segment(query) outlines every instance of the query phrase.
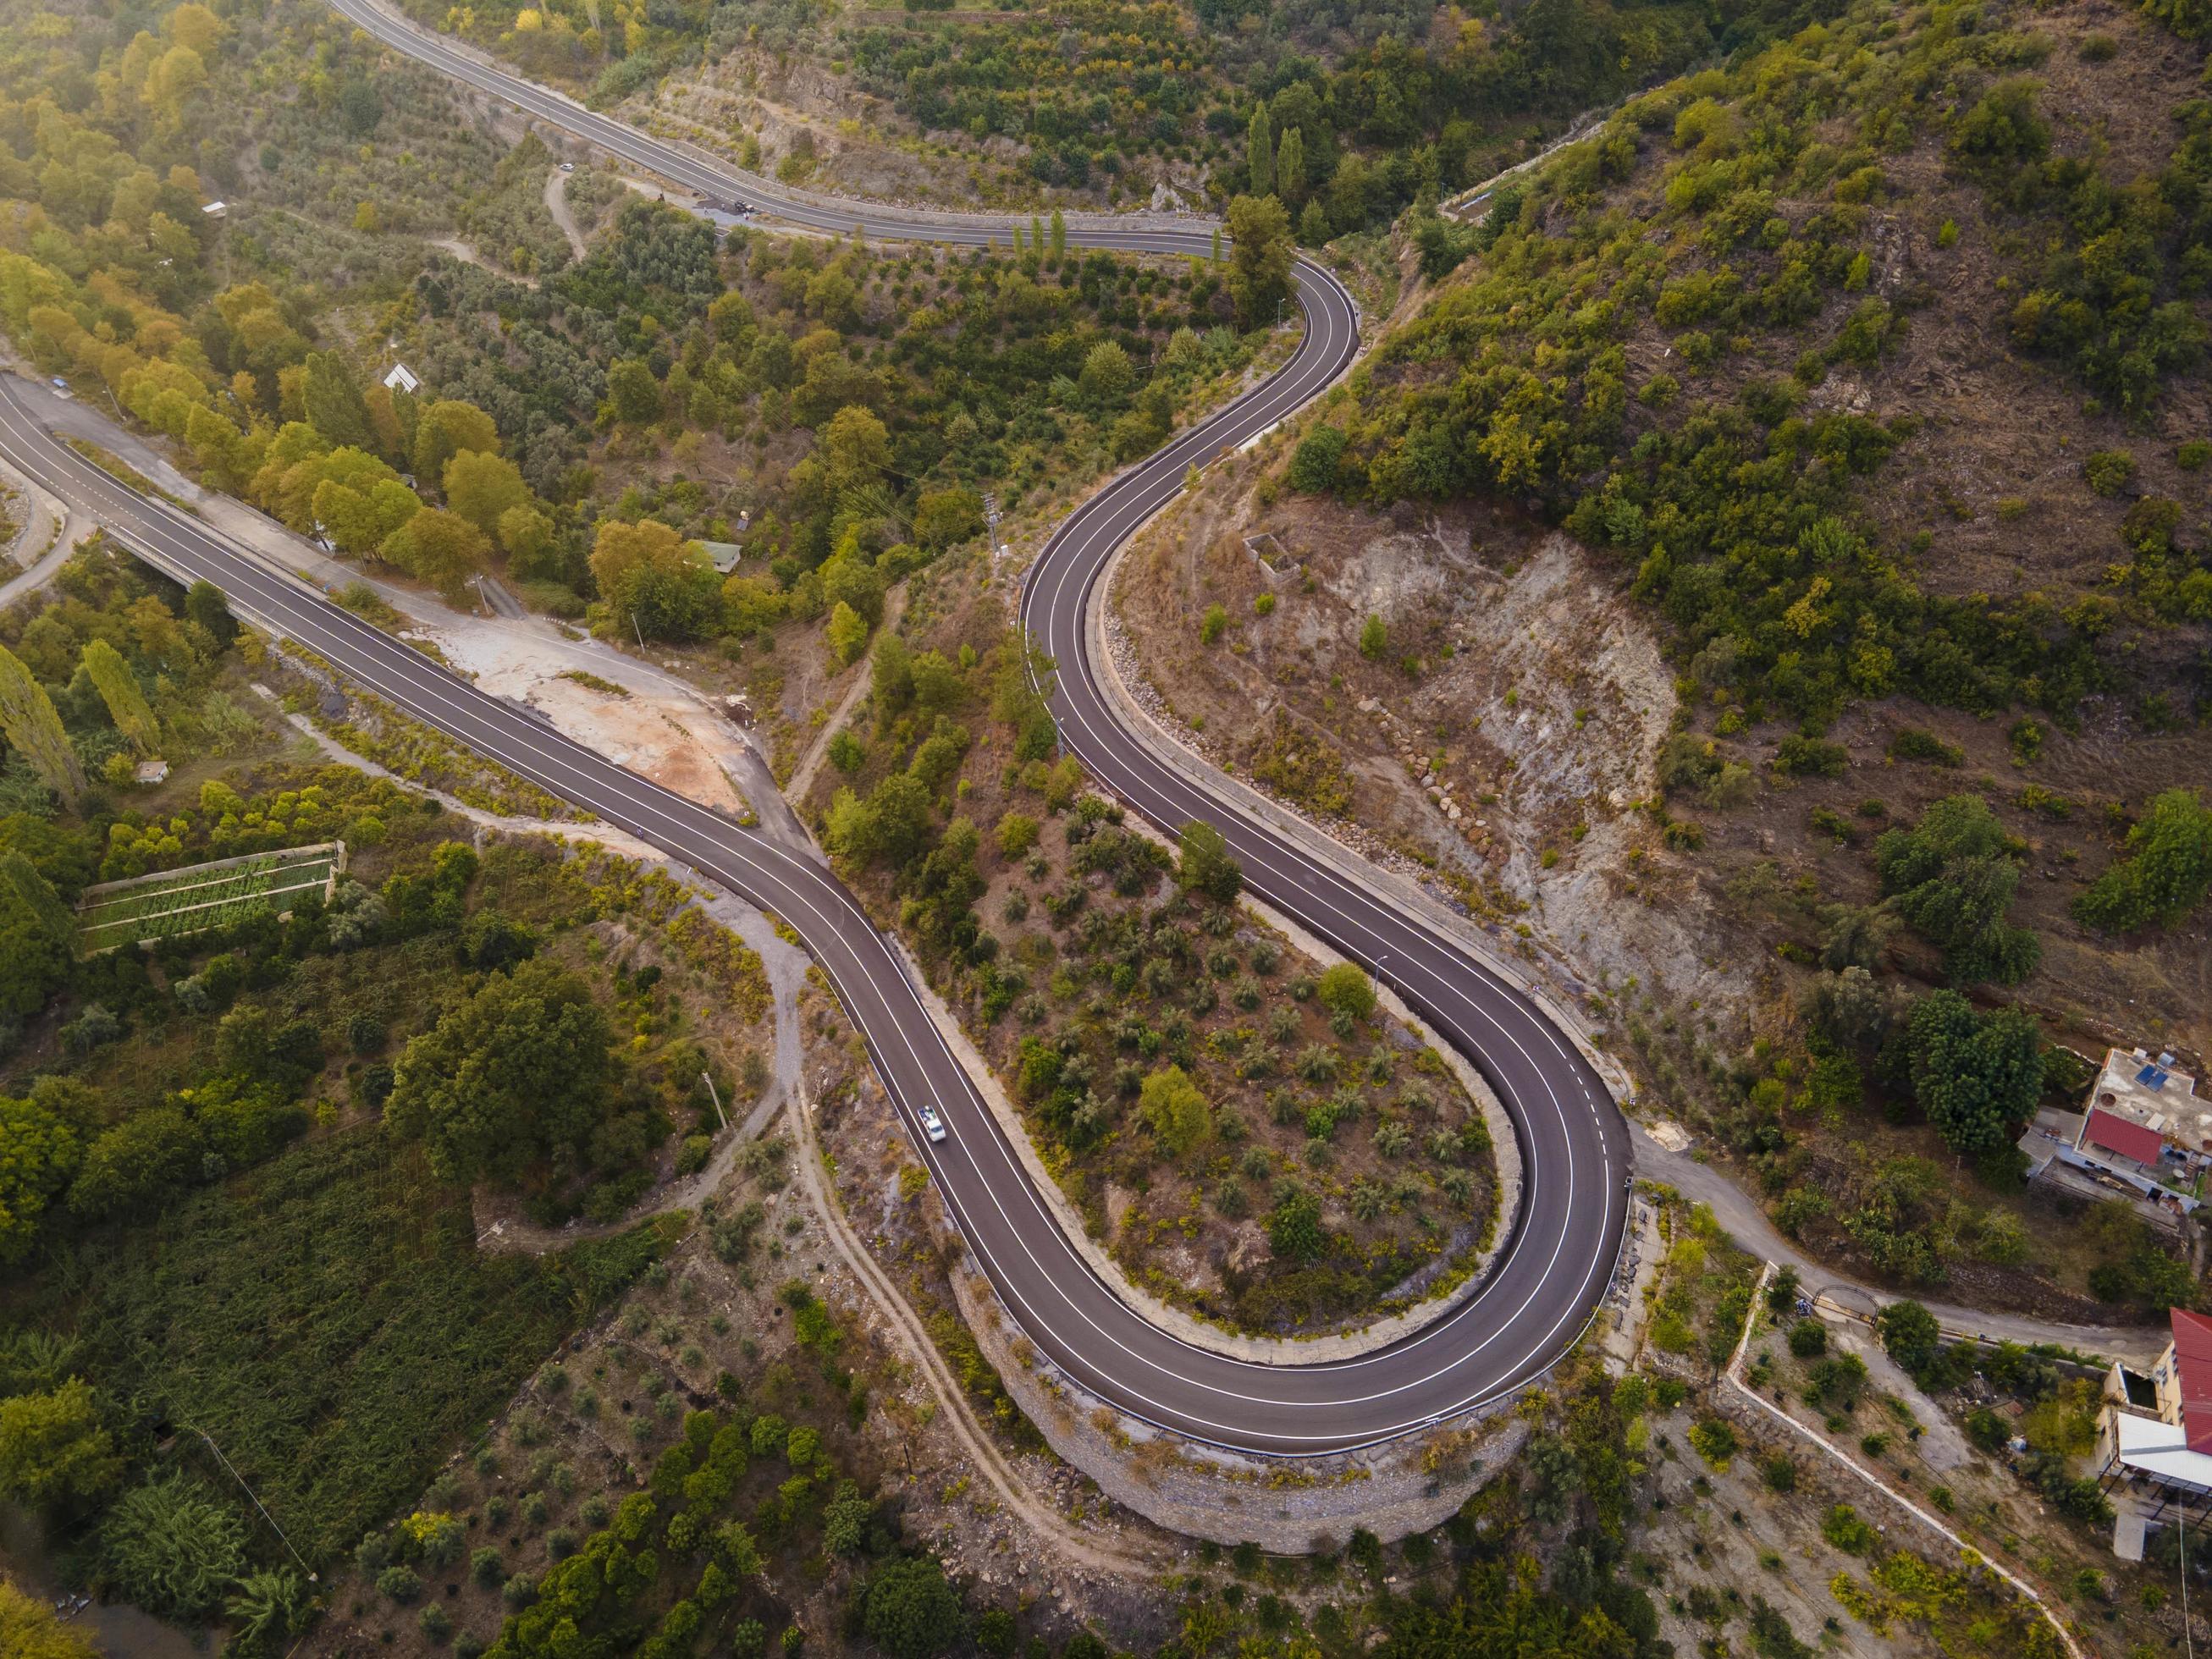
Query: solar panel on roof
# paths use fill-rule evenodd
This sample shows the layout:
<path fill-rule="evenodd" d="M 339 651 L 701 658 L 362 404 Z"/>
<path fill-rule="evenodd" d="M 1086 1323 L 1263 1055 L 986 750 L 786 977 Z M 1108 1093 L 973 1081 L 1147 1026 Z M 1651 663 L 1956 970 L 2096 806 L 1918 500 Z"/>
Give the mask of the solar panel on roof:
<path fill-rule="evenodd" d="M 2161 1089 L 2170 1075 L 2157 1066 L 2147 1064 L 2136 1073 L 2135 1081 L 2152 1090 Z"/>

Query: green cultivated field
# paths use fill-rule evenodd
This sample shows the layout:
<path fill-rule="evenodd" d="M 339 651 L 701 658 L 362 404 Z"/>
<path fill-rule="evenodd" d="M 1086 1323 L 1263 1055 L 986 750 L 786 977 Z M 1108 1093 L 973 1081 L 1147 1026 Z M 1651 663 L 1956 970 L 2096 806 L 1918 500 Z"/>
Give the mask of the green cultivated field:
<path fill-rule="evenodd" d="M 78 906 L 81 945 L 89 953 L 139 941 L 179 936 L 229 925 L 258 909 L 283 908 L 305 893 L 325 891 L 343 856 L 343 843 L 330 842 L 193 866 L 87 889 Z"/>

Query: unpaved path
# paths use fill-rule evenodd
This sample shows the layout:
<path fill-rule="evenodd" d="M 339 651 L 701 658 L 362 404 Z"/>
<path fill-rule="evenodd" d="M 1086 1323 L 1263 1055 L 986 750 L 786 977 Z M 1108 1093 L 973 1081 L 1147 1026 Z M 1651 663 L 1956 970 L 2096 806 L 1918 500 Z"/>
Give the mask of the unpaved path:
<path fill-rule="evenodd" d="M 470 244 L 458 238 L 432 239 L 430 245 L 458 259 L 503 280 L 532 289 L 538 287 L 538 278 L 515 273 L 498 265 L 481 254 Z"/>
<path fill-rule="evenodd" d="M 1026 1525 L 1034 1536 L 1080 1566 L 1119 1576 L 1152 1576 L 1166 1563 L 1152 1553 L 1111 1549 L 1034 1494 L 1002 1451 L 975 1419 L 968 1398 L 917 1316 L 853 1229 L 828 1183 L 803 1079 L 790 1106 L 789 1120 L 797 1147 L 794 1167 L 809 1201 L 823 1218 L 830 1242 L 884 1313 L 951 1426 L 963 1451 L 1006 1507 Z"/>
<path fill-rule="evenodd" d="M 587 256 L 586 243 L 567 202 L 567 180 L 571 175 L 556 167 L 550 173 L 544 190 L 543 199 L 549 214 L 567 240 L 576 259 L 580 261 Z"/>
<path fill-rule="evenodd" d="M 1760 1207 L 1723 1172 L 1687 1151 L 1674 1152 L 1657 1142 L 1643 1123 L 1630 1120 L 1637 1176 L 1671 1186 L 1685 1198 L 1709 1207 L 1718 1223 L 1741 1247 L 1781 1266 L 1795 1267 L 1808 1295 L 1825 1295 L 1843 1308 L 1868 1316 L 1899 1297 L 1897 1293 L 1868 1286 L 1803 1254 L 1777 1230 Z M 2157 1328 L 2113 1328 L 2065 1324 L 1922 1299 L 1948 1335 L 2028 1344 L 2049 1343 L 2144 1365 L 2154 1363 L 2165 1346 L 2166 1334 Z"/>
<path fill-rule="evenodd" d="M 843 728 L 860 699 L 866 695 L 872 684 L 872 674 L 865 670 L 858 675 L 819 731 L 782 793 L 791 802 L 803 801 L 826 756 L 829 745 L 836 732 Z M 888 592 L 878 634 L 894 629 L 904 608 L 907 589 L 902 582 Z"/>

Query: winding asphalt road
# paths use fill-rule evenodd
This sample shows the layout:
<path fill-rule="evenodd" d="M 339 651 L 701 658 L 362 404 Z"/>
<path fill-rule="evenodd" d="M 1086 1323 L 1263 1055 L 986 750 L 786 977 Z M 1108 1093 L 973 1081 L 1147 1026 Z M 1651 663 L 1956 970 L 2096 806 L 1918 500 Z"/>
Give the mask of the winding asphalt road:
<path fill-rule="evenodd" d="M 1085 645 L 1083 608 L 1114 550 L 1181 489 L 1186 469 L 1262 433 L 1325 389 L 1357 355 L 1357 309 L 1334 276 L 1302 260 L 1294 271 L 1307 332 L 1294 358 L 1255 387 L 1103 489 L 1055 533 L 1030 574 L 1022 616 L 1064 667 L 1054 696 L 1066 744 L 1099 780 L 1165 829 L 1202 817 L 1228 837 L 1255 891 L 1384 978 L 1480 1067 L 1500 1096 L 1521 1142 L 1524 1189 L 1515 1231 L 1480 1292 L 1415 1334 L 1358 1358 L 1312 1364 L 1258 1364 L 1197 1347 L 1163 1332 L 1118 1297 L 1067 1239 L 934 1024 L 895 950 L 836 878 L 812 862 L 565 738 L 523 707 L 485 694 L 162 502 L 131 492 L 50 434 L 34 407 L 44 391 L 0 383 L 0 453 L 179 580 L 211 580 L 244 618 L 323 655 L 354 681 L 556 794 L 640 836 L 788 921 L 830 976 L 910 1129 L 918 1103 L 934 1102 L 951 1131 L 942 1144 L 913 1135 L 973 1254 L 1024 1333 L 1075 1382 L 1130 1415 L 1212 1444 L 1290 1457 L 1344 1451 L 1414 1431 L 1509 1393 L 1546 1370 L 1579 1333 L 1607 1288 L 1626 1221 L 1630 1146 L 1624 1122 L 1595 1071 L 1544 1012 L 1449 937 L 1249 818 L 1200 765 L 1165 766 L 1127 729 L 1100 688 Z M 688 188 L 822 229 L 973 244 L 1008 240 L 1018 219 L 917 213 L 803 196 L 657 141 L 501 71 L 358 0 L 331 3 L 388 45 Z M 1131 250 L 1206 252 L 1212 225 L 1071 221 L 1071 242 Z"/>

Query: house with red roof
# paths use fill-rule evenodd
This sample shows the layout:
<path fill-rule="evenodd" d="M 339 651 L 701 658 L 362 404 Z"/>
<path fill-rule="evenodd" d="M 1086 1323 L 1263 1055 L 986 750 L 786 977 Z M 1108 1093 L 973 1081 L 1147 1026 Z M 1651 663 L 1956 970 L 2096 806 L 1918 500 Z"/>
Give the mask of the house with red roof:
<path fill-rule="evenodd" d="M 2173 1054 L 2110 1049 L 2080 1113 L 2042 1109 L 2018 1144 L 2028 1159 L 2028 1176 L 2089 1200 L 2118 1197 L 2130 1201 L 2153 1220 L 2175 1231 L 2198 1206 L 2212 1164 L 2212 1103 L 2197 1097 L 2193 1078 L 2176 1068 Z"/>
<path fill-rule="evenodd" d="M 2212 1503 L 2212 1317 L 2177 1309 L 2170 1313 L 2172 1340 L 2148 1375 L 2116 1364 L 2107 1378 L 2098 1449 L 2100 1481 L 2122 1517 L 2115 1547 L 2137 1559 L 2144 1528 L 2163 1525 L 2185 1509 L 2197 1519 Z M 2136 1547 L 2128 1550 L 2118 1540 L 2131 1535 Z"/>

